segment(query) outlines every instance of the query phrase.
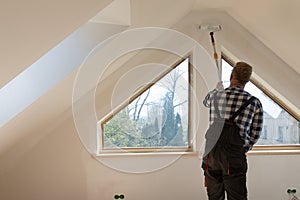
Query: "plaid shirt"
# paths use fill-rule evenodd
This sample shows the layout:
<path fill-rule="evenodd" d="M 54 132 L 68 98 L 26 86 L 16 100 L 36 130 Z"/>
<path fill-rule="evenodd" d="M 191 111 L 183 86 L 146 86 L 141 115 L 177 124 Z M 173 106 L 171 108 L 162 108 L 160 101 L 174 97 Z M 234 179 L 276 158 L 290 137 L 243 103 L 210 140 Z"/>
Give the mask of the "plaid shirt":
<path fill-rule="evenodd" d="M 228 119 L 241 107 L 241 105 L 251 98 L 251 94 L 250 94 L 242 89 L 237 87 L 229 87 L 224 90 L 218 90 L 216 89 L 208 93 L 203 102 L 204 106 L 210 108 L 210 125 L 217 117 L 216 109 L 215 109 L 213 101 L 215 95 L 217 95 L 218 99 L 217 103 L 221 118 Z M 261 133 L 263 122 L 263 111 L 261 103 L 256 97 L 234 120 L 240 130 L 240 134 L 242 138 L 245 142 L 244 147 L 246 152 L 249 151 L 259 138 Z"/>

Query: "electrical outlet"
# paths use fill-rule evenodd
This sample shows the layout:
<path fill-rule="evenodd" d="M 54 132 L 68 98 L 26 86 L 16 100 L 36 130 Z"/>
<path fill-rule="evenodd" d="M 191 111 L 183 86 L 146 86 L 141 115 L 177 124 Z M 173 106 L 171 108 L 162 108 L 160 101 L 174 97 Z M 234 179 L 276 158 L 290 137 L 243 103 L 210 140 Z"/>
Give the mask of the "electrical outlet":
<path fill-rule="evenodd" d="M 114 197 L 114 199 L 124 199 L 125 197 L 125 195 L 123 194 L 115 194 Z"/>
<path fill-rule="evenodd" d="M 292 188 L 288 188 L 290 189 L 287 189 L 287 193 L 290 194 L 295 194 L 297 192 L 296 189 Z"/>
<path fill-rule="evenodd" d="M 287 192 L 289 196 L 289 200 L 299 200 L 295 194 L 296 194 L 297 190 L 294 188 L 291 188 L 287 189 Z"/>

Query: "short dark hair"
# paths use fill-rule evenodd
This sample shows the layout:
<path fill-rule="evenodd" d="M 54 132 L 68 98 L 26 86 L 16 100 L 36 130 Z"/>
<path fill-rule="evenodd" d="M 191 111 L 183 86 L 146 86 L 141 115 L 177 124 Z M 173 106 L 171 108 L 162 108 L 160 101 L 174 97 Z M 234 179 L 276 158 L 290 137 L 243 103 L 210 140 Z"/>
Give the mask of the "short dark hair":
<path fill-rule="evenodd" d="M 241 84 L 244 85 L 248 82 L 249 82 L 252 72 L 252 67 L 248 64 L 244 62 L 237 62 L 234 67 L 232 73 L 233 78 Z"/>

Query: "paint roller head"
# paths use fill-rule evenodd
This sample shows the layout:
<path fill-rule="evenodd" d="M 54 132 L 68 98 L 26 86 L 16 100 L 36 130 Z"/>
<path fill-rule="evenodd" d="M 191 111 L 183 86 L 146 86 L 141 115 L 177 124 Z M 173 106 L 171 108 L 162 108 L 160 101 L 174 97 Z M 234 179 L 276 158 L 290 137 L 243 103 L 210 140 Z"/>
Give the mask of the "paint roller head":
<path fill-rule="evenodd" d="M 221 25 L 204 24 L 201 24 L 199 27 L 200 30 L 202 30 L 210 32 L 214 32 L 221 31 Z"/>

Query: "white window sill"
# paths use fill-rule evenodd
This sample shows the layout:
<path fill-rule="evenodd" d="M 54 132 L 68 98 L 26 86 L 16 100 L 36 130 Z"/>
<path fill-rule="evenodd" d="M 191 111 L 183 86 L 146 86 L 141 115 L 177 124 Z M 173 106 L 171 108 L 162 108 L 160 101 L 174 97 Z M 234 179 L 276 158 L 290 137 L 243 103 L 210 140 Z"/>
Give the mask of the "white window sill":
<path fill-rule="evenodd" d="M 266 150 L 252 150 L 247 153 L 247 155 L 251 156 L 252 155 L 287 155 L 296 154 L 300 154 L 300 149 L 276 149 L 270 150 L 272 149 L 268 149 Z"/>
<path fill-rule="evenodd" d="M 108 157 L 131 156 L 180 156 L 198 156 L 198 153 L 196 152 L 141 152 L 137 153 L 133 152 L 124 152 L 126 153 L 116 152 L 117 153 L 109 152 L 110 153 L 103 152 L 105 153 L 92 154 L 92 157 L 96 157 L 94 158 L 101 157 Z"/>

